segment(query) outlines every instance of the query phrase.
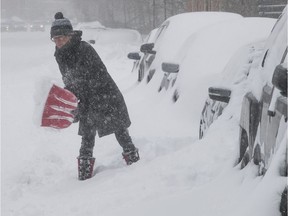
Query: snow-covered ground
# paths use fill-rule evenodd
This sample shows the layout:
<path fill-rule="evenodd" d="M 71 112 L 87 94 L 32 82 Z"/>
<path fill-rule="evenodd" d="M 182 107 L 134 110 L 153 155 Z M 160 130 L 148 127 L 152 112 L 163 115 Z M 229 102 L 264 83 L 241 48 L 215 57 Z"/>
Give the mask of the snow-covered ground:
<path fill-rule="evenodd" d="M 45 80 L 61 84 L 61 78 L 54 56 L 54 46 L 49 37 L 49 32 L 27 33 L 2 33 L 1 72 L 2 76 L 1 89 L 1 118 L 2 124 L 1 135 L 2 203 L 1 212 L 3 216 L 81 216 L 85 215 L 102 216 L 142 215 L 159 216 L 191 215 L 200 216 L 279 216 L 278 208 L 284 180 L 276 175 L 272 165 L 264 178 L 257 176 L 257 167 L 250 165 L 242 170 L 235 166 L 238 152 L 238 128 L 241 100 L 231 102 L 224 113 L 211 127 L 204 139 L 198 141 L 198 125 L 200 114 L 195 114 L 193 109 L 183 107 L 181 102 L 173 104 L 170 97 L 165 97 L 165 92 L 158 93 L 144 84 L 137 84 L 137 74 L 131 74 L 133 62 L 126 57 L 128 53 L 140 47 L 134 43 L 98 44 L 94 46 L 122 91 L 126 100 L 132 123 L 130 131 L 136 146 L 140 149 L 140 161 L 127 168 L 121 156 L 121 149 L 113 135 L 96 139 L 94 154 L 96 160 L 95 177 L 85 181 L 77 181 L 77 159 L 81 138 L 77 135 L 78 125 L 74 124 L 65 130 L 58 130 L 42 128 L 37 124 L 38 105 L 40 93 L 39 86 Z M 201 110 L 205 97 L 193 97 L 195 110 Z M 195 73 L 195 79 L 199 78 Z"/>

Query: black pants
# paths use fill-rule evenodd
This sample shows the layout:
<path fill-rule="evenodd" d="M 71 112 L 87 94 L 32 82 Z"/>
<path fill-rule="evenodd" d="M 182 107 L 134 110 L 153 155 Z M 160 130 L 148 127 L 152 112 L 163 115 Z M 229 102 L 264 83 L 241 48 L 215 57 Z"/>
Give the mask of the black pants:
<path fill-rule="evenodd" d="M 80 151 L 80 157 L 92 157 L 93 155 L 93 151 L 95 143 L 95 134 L 93 133 L 89 134 L 86 134 L 82 136 L 82 139 Z M 135 147 L 129 134 L 128 130 L 125 128 L 119 130 L 114 133 L 117 140 L 120 145 L 123 149 L 124 152 L 127 152 L 135 149 Z"/>

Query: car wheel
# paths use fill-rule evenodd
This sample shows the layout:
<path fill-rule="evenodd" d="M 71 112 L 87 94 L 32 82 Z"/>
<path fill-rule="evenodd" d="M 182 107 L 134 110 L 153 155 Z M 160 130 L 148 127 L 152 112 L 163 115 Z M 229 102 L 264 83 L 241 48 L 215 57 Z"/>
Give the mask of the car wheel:
<path fill-rule="evenodd" d="M 280 210 L 281 216 L 287 216 L 287 188 L 286 186 L 281 196 L 280 206 Z"/>

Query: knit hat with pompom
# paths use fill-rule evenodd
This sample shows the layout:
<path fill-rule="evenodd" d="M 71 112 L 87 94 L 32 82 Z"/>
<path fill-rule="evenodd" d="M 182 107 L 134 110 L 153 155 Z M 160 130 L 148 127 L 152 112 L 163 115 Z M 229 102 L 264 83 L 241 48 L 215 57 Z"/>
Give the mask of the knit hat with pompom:
<path fill-rule="evenodd" d="M 65 35 L 69 35 L 72 31 L 73 33 L 73 28 L 71 23 L 66 17 L 65 19 L 62 12 L 57 12 L 54 17 L 55 19 L 52 23 L 51 29 L 50 32 L 51 38 L 56 37 L 54 36 Z"/>

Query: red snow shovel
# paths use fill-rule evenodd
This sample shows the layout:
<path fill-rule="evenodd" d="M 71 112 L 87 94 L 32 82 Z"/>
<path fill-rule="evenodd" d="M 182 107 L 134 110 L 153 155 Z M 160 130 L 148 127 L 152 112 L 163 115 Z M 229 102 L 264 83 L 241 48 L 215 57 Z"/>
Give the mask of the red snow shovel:
<path fill-rule="evenodd" d="M 55 85 L 53 85 L 50 90 L 45 104 L 43 113 L 41 126 L 44 127 L 50 127 L 60 129 L 66 128 L 70 126 L 73 122 L 74 118 L 74 116 L 71 112 L 76 109 L 78 104 L 78 100 L 76 96 L 71 92 Z"/>

